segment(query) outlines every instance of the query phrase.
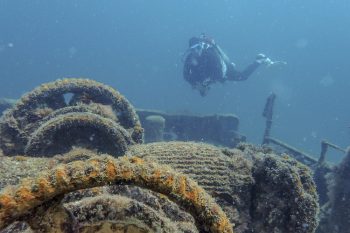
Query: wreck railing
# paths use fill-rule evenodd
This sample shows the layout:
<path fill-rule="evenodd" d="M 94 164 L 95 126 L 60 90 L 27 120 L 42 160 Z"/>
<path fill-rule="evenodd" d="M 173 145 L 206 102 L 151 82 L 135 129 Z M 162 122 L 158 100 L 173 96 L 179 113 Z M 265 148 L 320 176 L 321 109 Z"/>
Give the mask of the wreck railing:
<path fill-rule="evenodd" d="M 346 150 L 337 145 L 325 140 L 321 140 L 321 152 L 318 160 L 312 156 L 276 138 L 269 136 L 271 135 L 271 131 L 273 120 L 273 113 L 276 96 L 273 92 L 267 99 L 264 110 L 262 115 L 266 118 L 266 125 L 262 142 L 262 145 L 274 144 L 284 149 L 292 156 L 299 161 L 309 166 L 313 167 L 323 164 L 325 161 L 328 148 L 332 148 L 346 154 Z"/>

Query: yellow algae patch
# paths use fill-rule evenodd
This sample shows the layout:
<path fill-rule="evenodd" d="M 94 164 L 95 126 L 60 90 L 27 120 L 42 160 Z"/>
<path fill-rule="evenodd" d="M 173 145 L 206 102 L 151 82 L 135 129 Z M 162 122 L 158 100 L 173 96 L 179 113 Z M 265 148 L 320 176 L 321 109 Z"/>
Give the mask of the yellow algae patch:
<path fill-rule="evenodd" d="M 134 176 L 134 171 L 125 166 L 122 166 L 120 170 L 121 178 L 123 180 L 131 180 Z"/>
<path fill-rule="evenodd" d="M 144 163 L 144 160 L 142 158 L 138 157 L 131 157 L 130 162 L 135 164 L 139 165 Z"/>
<path fill-rule="evenodd" d="M 25 203 L 30 202 L 34 200 L 35 200 L 36 197 L 35 196 L 27 186 L 22 186 L 24 187 L 21 187 L 17 190 L 16 195 L 18 199 L 19 200 L 25 202 Z"/>
<path fill-rule="evenodd" d="M 194 202 L 197 203 L 199 198 L 198 199 L 199 195 L 199 194 L 202 190 L 196 187 L 195 188 L 191 187 L 190 190 L 185 192 L 185 197 Z"/>
<path fill-rule="evenodd" d="M 106 176 L 108 180 L 113 181 L 117 175 L 116 167 L 112 160 L 108 160 L 105 167 L 106 167 Z"/>
<path fill-rule="evenodd" d="M 8 194 L 4 194 L 0 195 L 0 208 L 3 209 L 11 208 L 15 206 L 16 205 L 16 201 L 14 200 L 13 196 L 7 195 Z"/>
<path fill-rule="evenodd" d="M 36 181 L 36 185 L 33 186 L 32 189 L 37 190 L 35 191 L 43 195 L 49 196 L 55 192 L 54 186 L 53 188 L 47 178 L 43 177 L 41 177 Z"/>
<path fill-rule="evenodd" d="M 55 176 L 57 184 L 61 186 L 66 185 L 68 185 L 69 180 L 69 176 L 68 178 L 67 173 L 64 167 L 60 167 L 55 170 Z"/>
<path fill-rule="evenodd" d="M 177 180 L 177 189 L 176 191 L 181 195 L 185 196 L 186 188 L 186 177 L 182 175 L 183 176 L 179 176 Z"/>
<path fill-rule="evenodd" d="M 164 185 L 171 187 L 173 186 L 174 182 L 174 176 L 172 174 L 168 174 L 166 177 L 165 181 L 164 182 L 163 181 Z"/>
<path fill-rule="evenodd" d="M 160 180 L 162 176 L 162 174 L 160 170 L 156 169 L 153 174 L 154 179 L 156 180 Z"/>

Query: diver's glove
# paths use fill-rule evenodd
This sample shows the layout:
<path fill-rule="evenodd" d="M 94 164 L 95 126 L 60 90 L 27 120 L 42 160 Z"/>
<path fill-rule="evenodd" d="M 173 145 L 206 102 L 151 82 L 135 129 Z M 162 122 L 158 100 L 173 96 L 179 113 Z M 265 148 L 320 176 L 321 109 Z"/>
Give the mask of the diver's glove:
<path fill-rule="evenodd" d="M 284 61 L 273 61 L 265 55 L 261 53 L 256 56 L 256 60 L 255 60 L 258 64 L 262 64 L 268 66 L 268 67 L 274 65 L 278 65 L 280 64 L 285 65 L 288 63 Z"/>

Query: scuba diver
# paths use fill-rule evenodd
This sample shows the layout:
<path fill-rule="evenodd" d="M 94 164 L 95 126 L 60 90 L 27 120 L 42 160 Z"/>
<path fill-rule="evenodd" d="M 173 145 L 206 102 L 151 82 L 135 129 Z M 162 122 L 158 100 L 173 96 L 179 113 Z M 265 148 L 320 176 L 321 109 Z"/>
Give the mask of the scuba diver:
<path fill-rule="evenodd" d="M 273 61 L 263 54 L 258 54 L 254 62 L 246 67 L 243 71 L 237 70 L 236 66 L 216 43 L 213 39 L 208 37 L 204 34 L 202 34 L 198 37 L 192 37 L 189 41 L 189 48 L 185 53 L 183 59 L 184 62 L 183 75 L 186 81 L 190 83 L 193 89 L 197 89 L 203 97 L 207 95 L 211 84 L 218 82 L 224 83 L 226 81 L 242 81 L 247 80 L 250 75 L 262 64 L 269 66 L 277 64 L 286 64 L 286 62 L 280 61 Z"/>

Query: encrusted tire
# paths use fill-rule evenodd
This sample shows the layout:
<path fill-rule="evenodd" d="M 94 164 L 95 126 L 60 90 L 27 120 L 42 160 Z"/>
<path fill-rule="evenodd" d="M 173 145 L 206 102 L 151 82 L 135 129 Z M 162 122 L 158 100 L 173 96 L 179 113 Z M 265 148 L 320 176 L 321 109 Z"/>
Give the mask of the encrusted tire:
<path fill-rule="evenodd" d="M 132 140 L 136 143 L 141 143 L 143 139 L 143 130 L 135 110 L 126 98 L 112 88 L 101 83 L 92 80 L 71 78 L 73 79 L 67 79 L 59 80 L 49 83 L 43 84 L 32 91 L 26 94 L 10 109 L 6 111 L 0 122 L 0 146 L 5 155 L 23 154 L 32 133 L 36 130 L 46 121 L 54 116 L 74 111 L 95 113 L 114 121 L 130 133 Z"/>
<path fill-rule="evenodd" d="M 100 156 L 86 161 L 78 161 L 59 166 L 45 174 L 40 175 L 30 180 L 25 180 L 19 186 L 5 188 L 0 195 L 0 229 L 5 227 L 16 219 L 31 211 L 34 208 L 63 194 L 86 188 L 99 187 L 113 183 L 116 184 L 131 184 L 149 189 L 165 195 L 183 208 L 189 211 L 196 219 L 198 228 L 215 233 L 233 233 L 233 227 L 225 214 L 220 207 L 215 203 L 214 199 L 192 180 L 185 175 L 174 171 L 170 167 L 160 166 L 153 162 L 145 161 L 137 157 L 122 157 L 118 159 Z"/>
<path fill-rule="evenodd" d="M 41 125 L 37 130 L 33 132 L 25 148 L 25 154 L 33 156 L 52 156 L 61 153 L 65 153 L 71 150 L 73 146 L 77 145 L 96 150 L 103 153 L 113 154 L 115 156 L 119 156 L 124 154 L 129 146 L 132 142 L 131 135 L 123 127 L 111 120 L 92 113 L 67 113 L 53 118 Z"/>

